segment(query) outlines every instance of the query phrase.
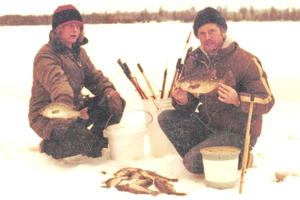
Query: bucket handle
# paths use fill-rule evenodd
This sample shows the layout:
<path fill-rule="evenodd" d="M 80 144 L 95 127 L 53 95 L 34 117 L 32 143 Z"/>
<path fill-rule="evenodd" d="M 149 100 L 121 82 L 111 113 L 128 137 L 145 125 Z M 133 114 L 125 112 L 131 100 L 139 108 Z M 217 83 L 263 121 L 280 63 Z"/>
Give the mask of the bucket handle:
<path fill-rule="evenodd" d="M 143 110 L 127 110 L 129 111 L 124 111 L 121 113 L 136 111 L 142 111 L 150 115 L 151 117 L 151 118 L 150 122 L 146 122 L 146 125 L 151 124 L 149 123 L 153 122 L 154 119 L 152 114 L 150 112 Z M 113 116 L 113 114 L 111 115 L 110 116 L 107 121 L 104 128 L 105 130 L 106 128 L 107 127 L 110 120 Z"/>

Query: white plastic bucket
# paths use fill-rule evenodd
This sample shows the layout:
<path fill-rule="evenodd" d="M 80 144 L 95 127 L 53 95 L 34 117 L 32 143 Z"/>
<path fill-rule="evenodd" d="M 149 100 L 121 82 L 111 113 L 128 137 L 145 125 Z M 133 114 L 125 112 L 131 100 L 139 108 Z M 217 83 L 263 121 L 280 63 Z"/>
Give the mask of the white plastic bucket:
<path fill-rule="evenodd" d="M 164 133 L 159 126 L 157 118 L 159 114 L 160 113 L 164 110 L 170 109 L 174 109 L 174 108 L 171 103 L 171 98 L 167 98 L 167 94 L 166 94 L 164 99 L 155 99 L 143 100 L 143 104 L 144 110 L 150 112 L 153 117 L 153 123 L 149 124 L 147 128 L 149 143 L 151 155 L 154 157 L 162 157 L 165 155 L 178 155 L 177 151 Z M 161 95 L 157 95 L 158 98 Z"/>
<path fill-rule="evenodd" d="M 144 137 L 146 133 L 147 130 L 146 125 L 134 125 L 136 126 L 125 124 L 115 124 L 109 126 L 103 131 L 104 137 L 108 137 L 109 148 L 111 159 L 116 160 L 136 160 L 142 158 L 144 155 Z"/>
<path fill-rule="evenodd" d="M 238 178 L 238 160 L 240 149 L 234 147 L 224 146 L 218 146 L 214 147 L 210 147 L 204 148 L 200 150 L 203 158 L 203 162 L 205 177 L 206 186 L 218 189 L 226 189 L 234 187 L 236 185 Z"/>

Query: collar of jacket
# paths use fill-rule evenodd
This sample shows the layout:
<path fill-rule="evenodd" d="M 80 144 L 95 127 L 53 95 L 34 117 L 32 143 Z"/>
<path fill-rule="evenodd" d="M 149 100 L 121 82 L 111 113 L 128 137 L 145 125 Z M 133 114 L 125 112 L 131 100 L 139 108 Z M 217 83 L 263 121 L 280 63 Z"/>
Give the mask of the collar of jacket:
<path fill-rule="evenodd" d="M 63 54 L 61 53 L 63 53 L 69 50 L 70 50 L 67 46 L 60 41 L 58 40 L 50 40 L 51 47 L 55 52 Z M 76 53 L 80 52 L 80 47 L 88 43 L 88 39 L 84 37 L 84 39 L 82 43 L 77 43 L 79 42 L 74 43 L 72 47 L 73 52 L 78 52 Z"/>
<path fill-rule="evenodd" d="M 230 37 L 226 36 L 226 38 L 225 39 L 222 47 L 218 49 L 217 55 L 218 54 L 220 54 L 220 50 L 221 51 L 225 50 L 231 46 L 232 46 L 233 43 L 237 43 Z M 209 59 L 208 53 L 205 51 L 202 45 L 200 45 L 199 48 L 208 59 Z"/>
<path fill-rule="evenodd" d="M 227 36 L 223 44 L 222 48 L 220 48 L 217 50 L 217 54 L 214 56 L 212 60 L 209 57 L 207 53 L 204 49 L 202 45 L 201 45 L 193 52 L 192 53 L 195 57 L 201 60 L 202 60 L 201 57 L 204 56 L 207 58 L 209 63 L 214 62 L 212 61 L 217 61 L 221 60 L 225 57 L 227 56 L 235 50 L 239 46 L 237 42 L 236 42 L 231 38 Z"/>

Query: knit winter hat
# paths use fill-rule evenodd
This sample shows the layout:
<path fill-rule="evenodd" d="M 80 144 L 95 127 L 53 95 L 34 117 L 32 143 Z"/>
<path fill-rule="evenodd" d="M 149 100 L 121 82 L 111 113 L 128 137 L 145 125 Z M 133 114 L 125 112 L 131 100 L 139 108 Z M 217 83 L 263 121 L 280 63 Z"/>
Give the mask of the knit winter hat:
<path fill-rule="evenodd" d="M 206 8 L 198 12 L 196 18 L 195 17 L 193 28 L 195 36 L 198 38 L 198 29 L 203 25 L 210 23 L 214 23 L 223 27 L 227 30 L 227 26 L 226 21 L 223 17 L 218 11 L 213 8 L 209 7 Z"/>
<path fill-rule="evenodd" d="M 81 25 L 82 29 L 84 28 L 82 17 L 78 10 L 72 5 L 62 5 L 64 6 L 60 6 L 54 11 L 52 19 L 52 30 L 54 31 L 57 27 L 68 24 L 69 23 L 79 23 L 77 24 Z"/>

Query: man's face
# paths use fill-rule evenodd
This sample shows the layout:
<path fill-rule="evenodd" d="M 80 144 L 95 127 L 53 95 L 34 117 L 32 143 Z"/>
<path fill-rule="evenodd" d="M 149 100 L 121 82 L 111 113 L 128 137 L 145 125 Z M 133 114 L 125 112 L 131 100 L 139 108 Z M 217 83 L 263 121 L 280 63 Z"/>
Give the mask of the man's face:
<path fill-rule="evenodd" d="M 224 40 L 226 32 L 226 30 L 222 28 L 222 30 L 217 24 L 213 23 L 207 23 L 209 24 L 202 25 L 198 30 L 198 37 L 205 51 L 209 53 L 210 55 L 214 55 L 215 50 L 222 47 L 223 45 Z"/>

